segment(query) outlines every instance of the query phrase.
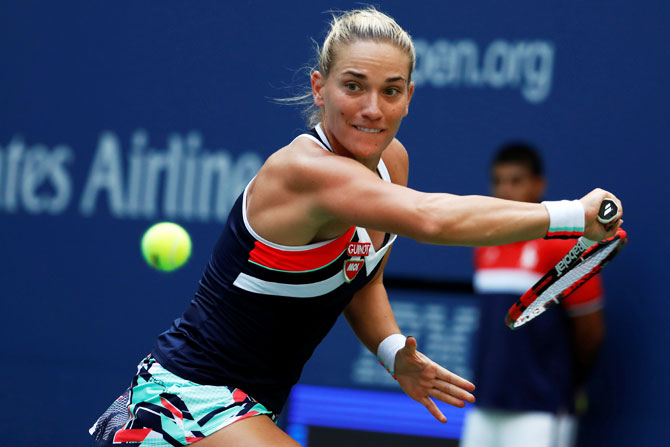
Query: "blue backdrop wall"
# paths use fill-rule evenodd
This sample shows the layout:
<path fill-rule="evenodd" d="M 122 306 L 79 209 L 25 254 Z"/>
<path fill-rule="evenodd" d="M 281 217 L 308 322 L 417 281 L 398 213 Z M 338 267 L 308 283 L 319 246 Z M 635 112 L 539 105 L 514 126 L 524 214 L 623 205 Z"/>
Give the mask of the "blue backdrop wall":
<path fill-rule="evenodd" d="M 289 96 L 308 85 L 304 66 L 313 60 L 313 41 L 322 39 L 330 9 L 348 9 L 360 4 L 346 1 L 320 2 L 181 2 L 172 0 L 159 2 L 0 2 L 0 247 L 1 357 L 0 430 L 3 445 L 91 445 L 85 430 L 126 385 L 138 360 L 151 349 L 153 339 L 186 307 L 233 199 L 267 156 L 302 131 L 300 110 L 276 104 L 270 99 Z M 377 6 L 394 17 L 414 36 L 418 54 L 415 95 L 399 136 L 411 154 L 410 186 L 421 190 L 487 194 L 487 166 L 493 149 L 507 138 L 522 138 L 537 143 L 548 162 L 549 199 L 576 198 L 598 186 L 613 190 L 623 201 L 631 240 L 623 255 L 606 270 L 608 337 L 592 386 L 591 410 L 584 422 L 584 445 L 659 445 L 667 437 L 663 425 L 669 411 L 667 292 L 662 282 L 665 254 L 670 247 L 666 230 L 667 121 L 668 23 L 670 8 L 663 1 L 562 2 L 554 5 L 523 0 L 510 3 L 480 0 L 465 2 L 382 2 Z M 439 279 L 469 279 L 470 249 L 423 246 L 401 239 L 387 268 L 388 274 Z M 141 233 L 157 220 L 174 220 L 185 226 L 194 239 L 194 253 L 186 267 L 167 276 L 148 269 L 138 253 Z"/>

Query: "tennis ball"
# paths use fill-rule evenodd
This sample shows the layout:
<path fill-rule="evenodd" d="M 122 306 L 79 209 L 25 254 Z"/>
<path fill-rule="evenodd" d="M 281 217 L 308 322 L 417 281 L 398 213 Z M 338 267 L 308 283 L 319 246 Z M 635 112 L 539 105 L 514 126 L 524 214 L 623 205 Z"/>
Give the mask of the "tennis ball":
<path fill-rule="evenodd" d="M 189 234 L 180 225 L 169 222 L 161 222 L 153 225 L 145 232 L 141 240 L 141 251 L 146 262 L 151 266 L 160 271 L 169 272 L 174 270 L 185 264 L 191 253 L 192 243 Z"/>

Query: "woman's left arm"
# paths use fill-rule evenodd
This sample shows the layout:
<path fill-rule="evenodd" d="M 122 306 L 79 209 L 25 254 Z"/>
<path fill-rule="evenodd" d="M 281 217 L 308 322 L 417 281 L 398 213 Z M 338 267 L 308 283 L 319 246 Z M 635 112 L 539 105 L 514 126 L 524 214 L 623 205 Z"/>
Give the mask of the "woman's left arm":
<path fill-rule="evenodd" d="M 394 376 L 405 393 L 425 406 L 432 415 L 441 422 L 446 422 L 446 418 L 433 401 L 431 397 L 457 407 L 463 407 L 466 402 L 474 402 L 474 397 L 470 392 L 474 390 L 473 384 L 442 367 L 417 350 L 417 343 L 415 337 L 407 337 L 404 345 L 395 356 L 394 365 L 384 365 L 390 370 L 395 372 Z M 347 321 L 361 342 L 375 355 L 381 342 L 393 334 L 401 334 L 395 319 L 382 280 L 384 267 L 388 258 L 387 253 L 374 279 L 357 293 L 344 312 Z"/>
<path fill-rule="evenodd" d="M 392 334 L 399 334 L 400 330 L 395 320 L 382 280 L 384 268 L 391 250 L 389 249 L 381 263 L 378 271 L 372 280 L 354 295 L 353 299 L 345 309 L 343 313 L 352 329 L 359 339 L 372 353 L 376 355 L 379 344 L 388 336 Z"/>

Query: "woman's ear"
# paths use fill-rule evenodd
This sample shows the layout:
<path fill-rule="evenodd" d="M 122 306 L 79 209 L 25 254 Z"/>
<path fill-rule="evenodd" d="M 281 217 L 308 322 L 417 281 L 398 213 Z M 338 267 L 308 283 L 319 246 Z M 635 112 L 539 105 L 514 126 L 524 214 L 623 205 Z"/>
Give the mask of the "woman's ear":
<path fill-rule="evenodd" d="M 322 94 L 322 89 L 325 82 L 324 78 L 320 72 L 315 70 L 311 75 L 310 82 L 311 80 L 312 92 L 315 106 L 321 107 L 324 105 L 323 100 Z"/>
<path fill-rule="evenodd" d="M 413 95 L 414 89 L 414 82 L 410 82 L 409 85 L 408 94 L 408 98 L 403 117 L 407 117 L 409 110 L 409 105 Z"/>

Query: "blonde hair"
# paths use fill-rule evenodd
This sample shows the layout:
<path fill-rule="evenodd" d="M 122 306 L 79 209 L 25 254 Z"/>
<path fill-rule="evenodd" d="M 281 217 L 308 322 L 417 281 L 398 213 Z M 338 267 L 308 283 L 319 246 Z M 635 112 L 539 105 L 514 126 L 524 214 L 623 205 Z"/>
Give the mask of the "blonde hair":
<path fill-rule="evenodd" d="M 407 53 L 409 60 L 409 81 L 414 70 L 416 59 L 415 49 L 410 35 L 398 25 L 394 19 L 371 6 L 364 9 L 360 9 L 343 12 L 338 15 L 333 14 L 329 30 L 321 47 L 315 45 L 318 59 L 316 66 L 310 69 L 310 76 L 317 68 L 322 75 L 327 78 L 336 61 L 337 50 L 343 46 L 362 40 L 382 41 L 390 43 Z M 306 117 L 308 127 L 313 127 L 321 121 L 321 110 L 313 102 L 311 90 L 304 94 L 291 98 L 281 99 L 282 103 L 307 105 L 303 112 Z"/>

